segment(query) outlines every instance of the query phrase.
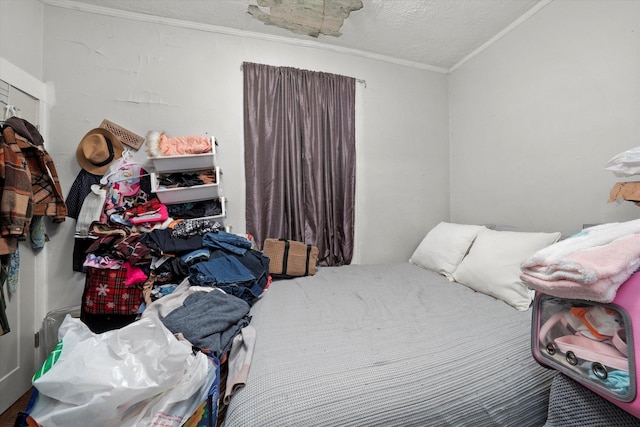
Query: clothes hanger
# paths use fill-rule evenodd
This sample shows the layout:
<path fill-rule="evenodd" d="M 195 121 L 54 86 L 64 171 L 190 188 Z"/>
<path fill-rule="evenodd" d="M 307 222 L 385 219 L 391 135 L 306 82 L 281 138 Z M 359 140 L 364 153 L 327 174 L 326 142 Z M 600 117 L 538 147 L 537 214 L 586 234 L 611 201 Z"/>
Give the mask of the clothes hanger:
<path fill-rule="evenodd" d="M 18 107 L 8 104 L 6 104 L 4 108 L 3 120 L 0 120 L 0 127 L 4 127 L 6 120 L 12 117 L 19 117 L 19 113 L 20 109 Z"/>
<path fill-rule="evenodd" d="M 122 151 L 122 156 L 123 164 L 136 163 L 133 159 L 133 154 L 129 148 L 125 148 L 123 152 Z"/>
<path fill-rule="evenodd" d="M 107 174 L 102 177 L 100 181 L 102 185 L 113 184 L 134 179 L 139 179 L 145 176 L 150 176 L 149 172 L 135 174 L 137 176 L 131 176 L 118 179 L 110 179 L 110 178 L 129 166 L 140 166 L 141 171 L 144 165 L 134 160 L 133 152 L 127 148 L 122 152 L 122 156 L 113 163 L 110 167 Z"/>

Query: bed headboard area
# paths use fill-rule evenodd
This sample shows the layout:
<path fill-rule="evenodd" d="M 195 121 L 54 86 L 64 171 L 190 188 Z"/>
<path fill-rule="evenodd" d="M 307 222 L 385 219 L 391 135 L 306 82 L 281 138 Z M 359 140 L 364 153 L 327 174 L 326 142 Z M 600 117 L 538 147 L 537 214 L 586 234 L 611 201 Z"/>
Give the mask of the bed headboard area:
<path fill-rule="evenodd" d="M 439 273 L 451 280 L 462 284 L 474 290 L 501 300 L 519 310 L 528 310 L 533 299 L 533 293 L 520 279 L 520 264 L 542 249 L 558 241 L 561 233 L 505 231 L 495 230 L 482 225 L 473 225 L 441 222 L 427 233 L 409 260 L 413 264 Z"/>

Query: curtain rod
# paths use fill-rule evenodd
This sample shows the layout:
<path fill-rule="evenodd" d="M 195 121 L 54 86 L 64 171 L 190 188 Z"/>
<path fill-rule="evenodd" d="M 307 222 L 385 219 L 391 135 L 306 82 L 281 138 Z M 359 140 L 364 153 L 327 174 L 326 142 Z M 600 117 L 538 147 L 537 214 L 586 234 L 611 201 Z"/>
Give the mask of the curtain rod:
<path fill-rule="evenodd" d="M 355 80 L 356 82 L 364 85 L 364 88 L 367 88 L 367 85 L 366 80 L 357 78 L 355 78 Z M 240 64 L 240 71 L 244 70 L 243 69 L 243 64 Z"/>

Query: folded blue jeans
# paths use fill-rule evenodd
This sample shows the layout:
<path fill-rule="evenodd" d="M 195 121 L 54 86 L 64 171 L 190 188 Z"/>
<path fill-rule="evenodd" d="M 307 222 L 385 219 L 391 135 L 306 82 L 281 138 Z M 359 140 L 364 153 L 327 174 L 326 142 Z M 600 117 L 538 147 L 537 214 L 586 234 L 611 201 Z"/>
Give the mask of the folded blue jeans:
<path fill-rule="evenodd" d="M 236 254 L 242 255 L 252 246 L 250 241 L 243 237 L 230 233 L 220 231 L 216 233 L 210 232 L 205 234 L 202 242 L 203 246 L 209 247 L 215 249 L 223 249 Z"/>
<path fill-rule="evenodd" d="M 248 282 L 256 280 L 255 275 L 234 257 L 217 257 L 192 265 L 189 270 L 190 274 L 189 279 L 192 285 L 207 286 L 212 286 Z"/>

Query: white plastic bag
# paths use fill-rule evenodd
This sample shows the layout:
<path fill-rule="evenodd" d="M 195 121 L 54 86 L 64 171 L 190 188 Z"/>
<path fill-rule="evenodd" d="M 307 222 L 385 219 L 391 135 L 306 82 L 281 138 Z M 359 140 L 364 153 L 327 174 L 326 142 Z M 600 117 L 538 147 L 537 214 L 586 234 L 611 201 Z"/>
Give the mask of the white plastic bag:
<path fill-rule="evenodd" d="M 605 169 L 613 172 L 616 176 L 621 177 L 640 175 L 640 147 L 635 147 L 635 148 L 622 152 L 616 155 L 605 164 Z"/>
<path fill-rule="evenodd" d="M 33 378 L 33 385 L 40 392 L 30 414 L 39 424 L 49 427 L 98 426 L 180 426 L 206 397 L 210 385 L 215 378 L 215 366 L 211 359 L 199 352 L 194 354 L 190 343 L 178 340 L 157 318 L 146 318 L 132 323 L 118 330 L 95 334 L 80 320 L 67 315 L 59 329 L 60 343 Z"/>

